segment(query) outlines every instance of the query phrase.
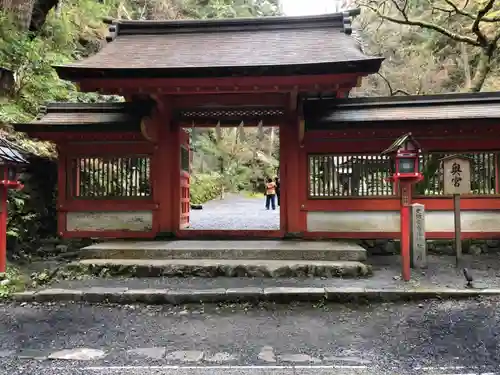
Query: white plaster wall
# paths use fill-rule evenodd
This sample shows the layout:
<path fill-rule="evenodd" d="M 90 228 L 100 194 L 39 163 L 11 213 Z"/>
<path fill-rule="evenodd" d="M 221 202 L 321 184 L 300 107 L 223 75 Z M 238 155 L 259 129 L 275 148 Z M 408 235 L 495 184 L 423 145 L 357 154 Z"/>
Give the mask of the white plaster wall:
<path fill-rule="evenodd" d="M 399 212 L 385 211 L 353 211 L 349 212 L 307 212 L 307 230 L 310 232 L 398 232 L 400 227 L 399 216 Z"/>
<path fill-rule="evenodd" d="M 344 232 L 348 233 L 357 232 L 400 232 L 400 218 L 399 211 L 374 211 L 352 212 L 307 212 L 307 230 L 310 232 Z M 500 232 L 500 211 L 462 211 L 461 216 L 461 224 L 463 232 Z M 454 220 L 452 211 L 426 211 L 425 224 L 425 228 L 427 232 L 454 232 Z"/>
<path fill-rule="evenodd" d="M 129 231 L 148 231 L 152 230 L 153 215 L 151 211 L 123 212 L 97 212 L 69 212 L 67 215 L 67 231 L 95 231 L 95 232 L 124 230 Z"/>

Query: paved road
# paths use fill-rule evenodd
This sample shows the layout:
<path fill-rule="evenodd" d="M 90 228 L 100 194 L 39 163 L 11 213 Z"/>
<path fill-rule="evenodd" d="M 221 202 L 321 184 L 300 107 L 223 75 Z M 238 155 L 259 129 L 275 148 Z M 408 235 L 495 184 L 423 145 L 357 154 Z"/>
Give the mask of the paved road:
<path fill-rule="evenodd" d="M 126 374 L 148 375 L 155 374 L 176 375 L 187 374 L 262 375 L 266 374 L 287 375 L 360 374 L 364 375 L 411 374 L 459 374 L 500 373 L 500 320 L 499 299 L 432 302 L 420 304 L 387 304 L 360 306 L 339 305 L 317 306 L 306 305 L 250 307 L 246 306 L 202 307 L 170 307 L 58 305 L 8 305 L 0 306 L 0 374 L 93 374 L 97 375 Z"/>
<path fill-rule="evenodd" d="M 215 200 L 205 203 L 202 210 L 192 210 L 190 216 L 190 229 L 205 230 L 278 230 L 280 226 L 279 207 L 274 211 L 265 209 L 265 202 L 264 197 L 260 198 L 251 198 L 240 195 L 227 195 L 224 200 Z"/>

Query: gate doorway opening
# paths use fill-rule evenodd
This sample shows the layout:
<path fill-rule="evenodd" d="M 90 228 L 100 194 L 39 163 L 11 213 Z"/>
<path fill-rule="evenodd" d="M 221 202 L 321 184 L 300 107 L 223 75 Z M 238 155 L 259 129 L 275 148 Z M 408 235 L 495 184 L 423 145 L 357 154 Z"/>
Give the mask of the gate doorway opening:
<path fill-rule="evenodd" d="M 280 231 L 280 208 L 281 188 L 279 174 L 279 148 L 279 126 L 251 126 L 241 125 L 230 127 L 184 127 L 181 132 L 181 176 L 180 181 L 181 195 L 180 229 L 191 231 Z M 266 182 L 270 179 L 277 185 L 275 197 L 269 197 L 266 203 Z"/>

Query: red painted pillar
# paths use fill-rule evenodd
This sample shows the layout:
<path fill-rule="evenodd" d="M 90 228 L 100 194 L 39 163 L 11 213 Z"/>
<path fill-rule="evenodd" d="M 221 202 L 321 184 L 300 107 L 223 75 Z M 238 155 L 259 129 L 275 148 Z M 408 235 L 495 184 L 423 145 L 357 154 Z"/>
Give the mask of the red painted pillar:
<path fill-rule="evenodd" d="M 7 239 L 6 235 L 7 227 L 7 216 L 8 212 L 7 199 L 7 187 L 3 184 L 0 188 L 0 249 L 0 274 L 6 273 L 7 253 L 7 242 L 6 244 Z"/>
<path fill-rule="evenodd" d="M 402 264 L 402 276 L 404 281 L 409 281 L 411 276 L 410 267 L 410 218 L 409 207 L 411 203 L 411 185 L 406 182 L 399 182 L 401 195 L 400 222 L 401 226 L 400 233 L 401 256 Z"/>
<path fill-rule="evenodd" d="M 283 190 L 281 198 L 282 204 L 281 213 L 285 213 L 286 217 L 286 233 L 294 235 L 301 235 L 306 229 L 306 217 L 305 212 L 301 208 L 307 187 L 303 174 L 302 162 L 305 166 L 305 160 L 301 159 L 305 153 L 301 150 L 299 140 L 299 120 L 297 114 L 293 113 L 285 124 L 280 129 L 280 171 L 281 185 L 287 187 Z"/>
<path fill-rule="evenodd" d="M 171 109 L 167 100 L 157 103 L 157 108 L 154 114 L 154 121 L 156 125 L 157 135 L 157 139 L 152 164 L 152 173 L 151 178 L 153 186 L 153 194 L 154 200 L 158 207 L 155 213 L 155 229 L 162 235 L 172 235 L 174 232 L 173 218 L 172 195 L 173 186 L 171 168 L 171 156 L 173 152 L 171 145 L 172 141 L 171 126 Z"/>

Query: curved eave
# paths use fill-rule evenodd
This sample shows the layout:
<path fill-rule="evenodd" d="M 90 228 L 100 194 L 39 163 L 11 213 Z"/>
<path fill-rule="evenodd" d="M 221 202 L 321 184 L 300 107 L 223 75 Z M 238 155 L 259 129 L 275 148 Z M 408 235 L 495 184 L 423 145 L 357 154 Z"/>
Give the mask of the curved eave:
<path fill-rule="evenodd" d="M 13 124 L 14 129 L 17 131 L 26 133 L 30 135 L 32 134 L 51 133 L 74 133 L 97 132 L 107 133 L 112 132 L 141 132 L 140 123 L 111 123 L 79 124 L 68 124 L 28 123 L 26 124 Z"/>
<path fill-rule="evenodd" d="M 297 65 L 251 66 L 244 67 L 240 66 L 235 67 L 175 68 L 139 68 L 121 69 L 109 68 L 105 69 L 89 68 L 82 66 L 71 65 L 61 66 L 54 66 L 60 78 L 66 80 L 78 82 L 87 79 L 158 79 L 183 78 L 187 79 L 210 78 L 239 77 L 259 77 L 266 76 L 268 77 L 317 75 L 332 74 L 359 73 L 363 75 L 373 74 L 379 71 L 381 64 L 384 59 L 378 57 L 354 61 L 345 61 Z"/>

